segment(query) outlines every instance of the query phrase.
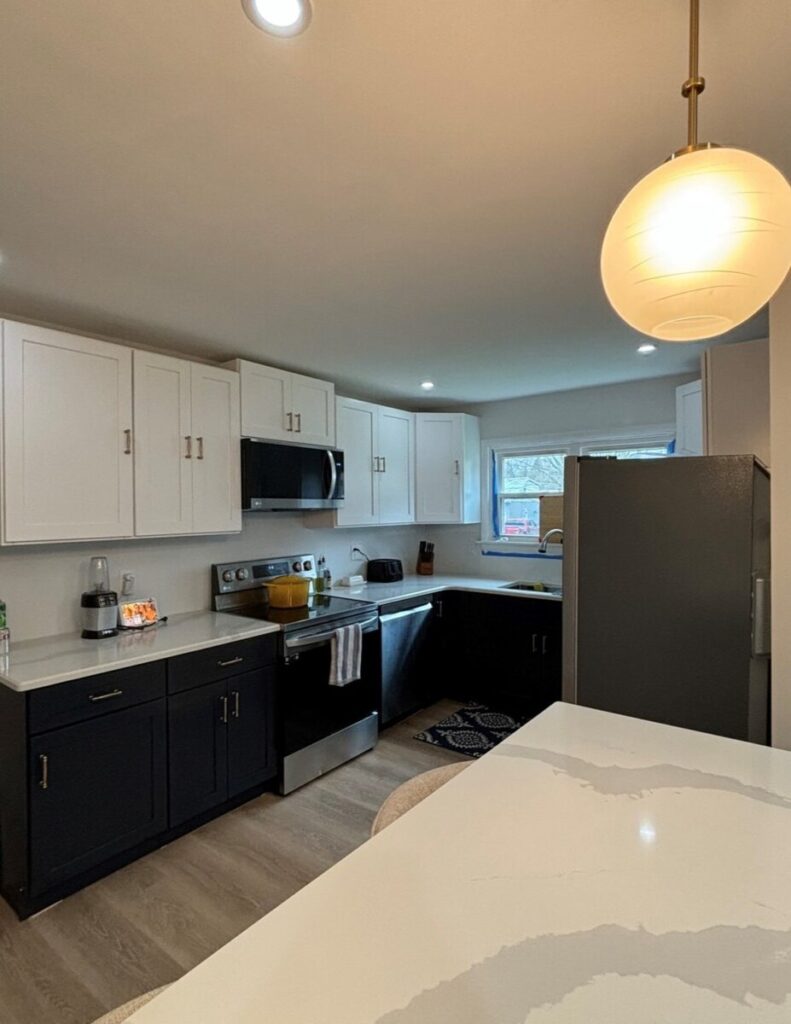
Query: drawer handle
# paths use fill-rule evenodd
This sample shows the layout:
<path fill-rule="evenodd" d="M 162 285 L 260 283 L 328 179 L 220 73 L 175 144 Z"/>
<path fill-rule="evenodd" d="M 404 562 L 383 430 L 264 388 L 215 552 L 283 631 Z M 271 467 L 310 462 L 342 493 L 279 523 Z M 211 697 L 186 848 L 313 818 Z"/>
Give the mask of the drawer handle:
<path fill-rule="evenodd" d="M 118 689 L 99 694 L 90 694 L 88 698 L 90 702 L 99 702 L 121 696 L 124 690 Z"/>
<path fill-rule="evenodd" d="M 187 435 L 184 439 L 186 443 L 185 459 L 192 459 L 192 435 Z"/>
<path fill-rule="evenodd" d="M 222 706 L 220 721 L 224 724 L 228 723 L 228 696 L 223 696 L 219 699 Z"/>
<path fill-rule="evenodd" d="M 296 423 L 295 432 L 302 433 L 302 428 L 301 424 L 302 422 L 302 417 L 301 413 L 295 413 L 295 419 Z"/>
<path fill-rule="evenodd" d="M 234 701 L 232 715 L 235 719 L 239 719 L 240 715 L 240 695 L 239 691 L 233 691 L 231 695 Z"/>
<path fill-rule="evenodd" d="M 531 654 L 537 654 L 538 650 L 537 645 L 537 634 L 532 634 L 531 641 Z"/>
<path fill-rule="evenodd" d="M 124 454 L 128 455 L 132 454 L 132 430 L 128 428 L 124 430 L 125 442 Z"/>
<path fill-rule="evenodd" d="M 43 790 L 47 790 L 49 787 L 49 768 L 48 755 L 42 753 L 39 758 L 41 772 L 39 782 L 39 787 Z"/>
<path fill-rule="evenodd" d="M 290 412 L 286 414 L 287 416 L 287 425 L 286 430 L 289 432 L 293 432 L 293 414 L 294 413 Z"/>
<path fill-rule="evenodd" d="M 218 664 L 219 667 L 227 667 L 242 663 L 244 661 L 244 657 L 240 656 L 224 661 L 219 661 Z"/>
<path fill-rule="evenodd" d="M 547 636 L 543 634 L 542 639 L 542 652 L 541 650 L 542 655 L 547 655 Z"/>
<path fill-rule="evenodd" d="M 198 450 L 197 460 L 204 460 L 204 437 L 200 436 L 196 438 Z"/>

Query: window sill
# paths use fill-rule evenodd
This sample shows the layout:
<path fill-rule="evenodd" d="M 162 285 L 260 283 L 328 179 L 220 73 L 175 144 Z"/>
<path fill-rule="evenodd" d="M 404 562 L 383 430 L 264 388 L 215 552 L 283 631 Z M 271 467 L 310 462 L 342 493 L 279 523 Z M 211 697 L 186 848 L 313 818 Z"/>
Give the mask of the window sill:
<path fill-rule="evenodd" d="M 524 557 L 553 560 L 559 560 L 563 558 L 563 545 L 549 543 L 547 553 L 538 552 L 539 542 L 534 540 L 498 540 L 482 538 L 477 542 L 481 548 L 481 554 L 502 557 Z"/>

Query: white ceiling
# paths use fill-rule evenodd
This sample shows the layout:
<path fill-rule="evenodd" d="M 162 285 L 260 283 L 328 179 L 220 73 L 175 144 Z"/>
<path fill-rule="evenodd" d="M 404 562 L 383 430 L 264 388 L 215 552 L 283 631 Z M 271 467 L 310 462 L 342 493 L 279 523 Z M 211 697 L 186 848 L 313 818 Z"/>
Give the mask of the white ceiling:
<path fill-rule="evenodd" d="M 597 275 L 600 241 L 613 207 L 637 179 L 685 142 L 686 0 L 318 0 L 309 32 L 291 41 L 269 37 L 250 25 L 238 0 L 70 0 L 3 0 L 0 13 L 0 252 L 0 308 L 7 313 L 209 357 L 239 355 L 331 377 L 352 393 L 420 402 L 419 380 L 437 380 L 436 401 L 479 401 L 693 370 L 701 347 L 665 345 L 649 360 L 634 355 L 639 339 L 608 307 Z M 791 5 L 787 0 L 704 0 L 701 60 L 708 87 L 701 102 L 702 137 L 749 148 L 791 172 Z M 764 315 L 742 329 L 740 338 L 766 335 Z"/>

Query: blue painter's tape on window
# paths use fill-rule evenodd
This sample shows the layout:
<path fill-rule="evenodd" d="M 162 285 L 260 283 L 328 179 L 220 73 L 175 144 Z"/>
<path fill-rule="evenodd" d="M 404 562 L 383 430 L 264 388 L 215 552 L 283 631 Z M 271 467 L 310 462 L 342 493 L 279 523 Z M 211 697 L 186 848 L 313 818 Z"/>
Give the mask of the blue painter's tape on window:
<path fill-rule="evenodd" d="M 494 550 L 482 550 L 481 554 L 485 556 L 496 557 L 533 559 L 544 560 L 563 560 L 563 555 L 555 555 L 527 552 L 514 552 Z"/>

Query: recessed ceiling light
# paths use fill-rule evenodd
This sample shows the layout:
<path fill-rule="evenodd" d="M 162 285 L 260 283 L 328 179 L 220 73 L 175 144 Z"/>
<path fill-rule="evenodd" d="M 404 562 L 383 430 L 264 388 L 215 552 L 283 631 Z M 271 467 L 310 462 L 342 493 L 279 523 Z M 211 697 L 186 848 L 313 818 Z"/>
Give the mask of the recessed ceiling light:
<path fill-rule="evenodd" d="M 432 381 L 428 380 L 421 382 L 420 387 L 425 391 L 430 391 L 434 389 L 436 385 Z"/>
<path fill-rule="evenodd" d="M 655 352 L 657 348 L 657 346 L 651 343 L 643 343 L 637 347 L 637 352 L 642 355 L 649 355 Z"/>
<path fill-rule="evenodd" d="M 258 27 L 272 34 L 284 37 L 294 36 L 304 31 L 308 27 L 312 12 L 310 0 L 242 0 L 243 9 L 252 22 Z"/>

